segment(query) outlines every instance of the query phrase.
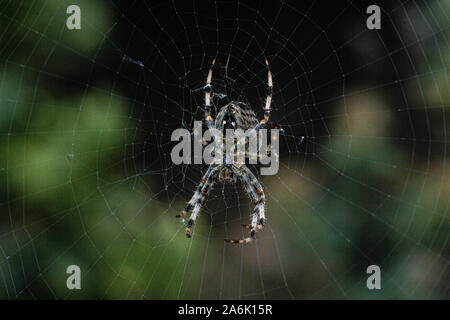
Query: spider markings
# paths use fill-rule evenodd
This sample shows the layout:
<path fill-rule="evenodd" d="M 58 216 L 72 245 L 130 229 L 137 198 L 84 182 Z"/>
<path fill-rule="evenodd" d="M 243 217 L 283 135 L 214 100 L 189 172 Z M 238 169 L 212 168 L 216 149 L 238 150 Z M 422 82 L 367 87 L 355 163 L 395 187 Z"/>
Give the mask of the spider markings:
<path fill-rule="evenodd" d="M 186 227 L 186 237 L 191 238 L 191 230 L 198 216 L 200 210 L 204 203 L 209 192 L 212 188 L 217 177 L 220 183 L 235 183 L 238 177 L 243 186 L 255 205 L 251 218 L 251 225 L 241 225 L 245 228 L 250 230 L 250 236 L 246 238 L 237 240 L 229 239 L 224 240 L 229 243 L 250 243 L 255 237 L 256 231 L 261 230 L 265 223 L 265 195 L 262 186 L 255 176 L 244 163 L 232 160 L 230 164 L 225 155 L 223 161 L 211 163 L 207 171 L 202 178 L 194 194 L 182 211 L 177 217 L 182 217 L 192 210 L 191 214 Z M 264 118 L 258 122 L 255 113 L 243 103 L 233 101 L 221 108 L 216 117 L 215 123 L 211 113 L 211 94 L 212 90 L 211 83 L 213 70 L 216 59 L 214 58 L 209 69 L 204 88 L 205 98 L 205 120 L 209 129 L 217 129 L 224 133 L 229 129 L 241 129 L 245 130 L 250 129 L 258 132 L 261 128 L 265 127 L 270 117 L 273 88 L 272 74 L 267 59 L 265 61 L 268 73 L 268 91 L 264 111 Z"/>

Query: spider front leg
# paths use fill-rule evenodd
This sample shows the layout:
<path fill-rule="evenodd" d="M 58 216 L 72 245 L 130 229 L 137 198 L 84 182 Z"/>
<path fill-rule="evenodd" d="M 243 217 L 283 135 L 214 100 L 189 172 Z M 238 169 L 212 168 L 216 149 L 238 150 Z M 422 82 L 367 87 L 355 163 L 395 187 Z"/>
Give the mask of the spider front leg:
<path fill-rule="evenodd" d="M 272 76 L 269 64 L 267 59 L 265 59 L 265 63 L 268 71 L 268 93 L 266 98 L 266 102 L 264 110 L 264 119 L 260 121 L 261 125 L 266 125 L 270 117 L 271 105 L 273 90 L 273 85 Z"/>
<path fill-rule="evenodd" d="M 245 190 L 246 190 L 255 205 L 253 212 L 251 216 L 251 225 L 242 225 L 245 229 L 250 229 L 250 237 L 245 238 L 237 240 L 229 239 L 225 239 L 226 242 L 231 243 L 246 243 L 250 242 L 255 238 L 255 234 L 257 230 L 261 230 L 265 223 L 265 197 L 264 192 L 261 185 L 257 179 L 249 169 L 244 165 L 238 174 L 243 185 Z"/>
<path fill-rule="evenodd" d="M 214 183 L 214 179 L 217 172 L 217 166 L 210 165 L 210 166 L 205 174 L 202 178 L 202 180 L 198 186 L 193 196 L 185 207 L 180 214 L 175 217 L 182 217 L 188 213 L 192 208 L 192 212 L 189 218 L 186 229 L 186 236 L 191 238 L 191 230 L 200 210 L 204 203 L 207 195 Z"/>
<path fill-rule="evenodd" d="M 264 118 L 253 128 L 257 131 L 263 127 L 265 127 L 269 120 L 271 111 L 271 105 L 273 93 L 273 82 L 272 75 L 269 64 L 267 59 L 265 59 L 265 63 L 267 68 L 267 80 L 268 90 L 266 98 L 266 101 L 264 109 Z"/>
<path fill-rule="evenodd" d="M 207 125 L 209 129 L 213 129 L 214 127 L 214 121 L 211 115 L 211 103 L 212 95 L 211 97 L 212 88 L 211 86 L 212 74 L 215 63 L 215 57 L 212 61 L 211 66 L 208 73 L 205 86 L 204 85 L 205 99 L 205 120 Z"/>

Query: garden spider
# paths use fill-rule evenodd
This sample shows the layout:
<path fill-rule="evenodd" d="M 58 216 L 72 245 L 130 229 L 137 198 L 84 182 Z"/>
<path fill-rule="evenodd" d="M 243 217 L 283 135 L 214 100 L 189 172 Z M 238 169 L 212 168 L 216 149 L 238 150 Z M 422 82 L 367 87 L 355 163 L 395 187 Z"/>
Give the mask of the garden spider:
<path fill-rule="evenodd" d="M 246 238 L 237 240 L 225 239 L 227 243 L 247 243 L 252 241 L 255 237 L 256 231 L 262 229 L 265 223 L 265 195 L 262 186 L 255 176 L 245 164 L 238 162 L 227 163 L 223 162 L 212 162 L 204 175 L 193 196 L 182 211 L 177 217 L 182 217 L 192 210 L 186 229 L 186 237 L 191 238 L 191 230 L 201 208 L 206 201 L 206 197 L 218 176 L 219 183 L 235 183 L 238 177 L 246 191 L 249 195 L 255 205 L 251 218 L 251 225 L 242 225 L 245 229 L 250 229 L 250 236 Z M 265 59 L 268 75 L 268 91 L 264 111 L 264 118 L 258 122 L 255 113 L 243 103 L 233 101 L 221 108 L 216 117 L 215 123 L 211 115 L 211 83 L 213 70 L 215 63 L 215 58 L 212 63 L 207 76 L 204 88 L 205 98 L 205 119 L 208 129 L 214 129 L 224 132 L 228 129 L 252 129 L 257 132 L 260 128 L 265 127 L 269 119 L 271 108 L 271 104 L 273 89 L 272 75 L 270 69 L 267 59 Z"/>

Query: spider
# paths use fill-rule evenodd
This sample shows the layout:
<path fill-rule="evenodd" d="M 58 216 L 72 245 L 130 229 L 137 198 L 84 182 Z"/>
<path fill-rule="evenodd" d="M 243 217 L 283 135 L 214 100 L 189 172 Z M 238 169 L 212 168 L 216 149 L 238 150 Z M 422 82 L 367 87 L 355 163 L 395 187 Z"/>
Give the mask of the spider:
<path fill-rule="evenodd" d="M 177 217 L 183 217 L 192 210 L 186 229 L 186 236 L 190 239 L 193 225 L 197 218 L 200 210 L 204 204 L 208 194 L 216 180 L 222 183 L 234 183 L 239 179 L 255 206 L 251 217 L 251 221 L 250 225 L 241 225 L 245 228 L 250 230 L 250 236 L 243 239 L 234 240 L 232 239 L 224 239 L 228 243 L 248 243 L 255 239 L 255 235 L 256 231 L 261 230 L 266 221 L 265 214 L 265 195 L 262 186 L 255 176 L 245 164 L 233 160 L 232 163 L 218 162 L 212 162 L 206 172 L 203 176 L 194 194 L 182 211 Z M 256 117 L 255 113 L 247 107 L 245 103 L 232 101 L 221 108 L 214 121 L 211 115 L 211 97 L 212 90 L 211 85 L 212 75 L 216 59 L 213 58 L 206 80 L 206 84 L 203 89 L 205 96 L 205 120 L 209 129 L 215 129 L 225 133 L 226 129 L 253 129 L 257 131 L 266 126 L 270 116 L 273 87 L 272 76 L 267 58 L 265 61 L 268 74 L 267 79 L 268 91 L 265 104 L 264 113 L 264 117 L 260 122 Z"/>

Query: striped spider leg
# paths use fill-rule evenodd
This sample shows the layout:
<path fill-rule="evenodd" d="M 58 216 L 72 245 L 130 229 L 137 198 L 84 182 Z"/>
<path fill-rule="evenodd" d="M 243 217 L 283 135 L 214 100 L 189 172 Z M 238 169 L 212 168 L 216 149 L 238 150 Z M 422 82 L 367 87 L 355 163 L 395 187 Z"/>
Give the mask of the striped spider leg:
<path fill-rule="evenodd" d="M 266 125 L 269 119 L 271 110 L 271 104 L 273 92 L 273 85 L 272 76 L 269 64 L 267 59 L 265 59 L 265 63 L 268 71 L 268 93 L 266 98 L 266 102 L 264 110 L 264 119 L 259 122 L 263 125 Z"/>
<path fill-rule="evenodd" d="M 204 204 L 206 200 L 207 195 L 212 188 L 216 176 L 218 172 L 219 166 L 211 164 L 203 177 L 196 190 L 194 194 L 190 200 L 180 214 L 175 217 L 179 218 L 184 216 L 192 210 L 192 212 L 188 221 L 186 229 L 186 235 L 188 238 L 191 237 L 191 230 L 201 208 Z"/>
<path fill-rule="evenodd" d="M 211 106 L 212 94 L 211 96 L 212 90 L 211 83 L 213 70 L 215 63 L 215 57 L 212 61 L 207 77 L 205 87 L 204 85 L 205 99 L 205 120 L 207 125 L 209 129 L 213 129 L 215 128 L 214 121 L 211 115 Z"/>
<path fill-rule="evenodd" d="M 236 175 L 238 176 L 244 188 L 250 197 L 255 206 L 252 214 L 251 215 L 251 225 L 242 225 L 245 229 L 250 229 L 250 236 L 246 238 L 237 240 L 231 239 L 225 239 L 226 242 L 231 243 L 249 243 L 255 238 L 255 234 L 257 230 L 261 230 L 264 225 L 266 221 L 265 216 L 265 195 L 262 186 L 252 172 L 248 168 L 247 166 L 243 165 L 241 167 L 235 170 Z"/>
<path fill-rule="evenodd" d="M 270 68 L 270 66 L 267 59 L 265 59 L 265 62 L 267 70 L 267 80 L 268 90 L 266 98 L 266 101 L 264 109 L 264 118 L 253 128 L 258 132 L 263 126 L 264 128 L 269 120 L 271 111 L 271 105 L 273 93 L 273 83 L 272 74 Z"/>
<path fill-rule="evenodd" d="M 180 214 L 175 217 L 182 217 L 188 213 L 192 208 L 192 212 L 187 224 L 186 231 L 186 236 L 191 238 L 191 230 L 201 208 L 206 200 L 206 197 L 213 185 L 215 177 L 218 172 L 218 165 L 211 164 L 198 186 L 194 194 Z M 209 69 L 204 88 L 205 98 L 205 120 L 209 129 L 215 129 L 214 121 L 211 115 L 211 94 L 212 90 L 211 83 L 213 70 L 215 63 L 215 58 L 214 58 Z"/>

